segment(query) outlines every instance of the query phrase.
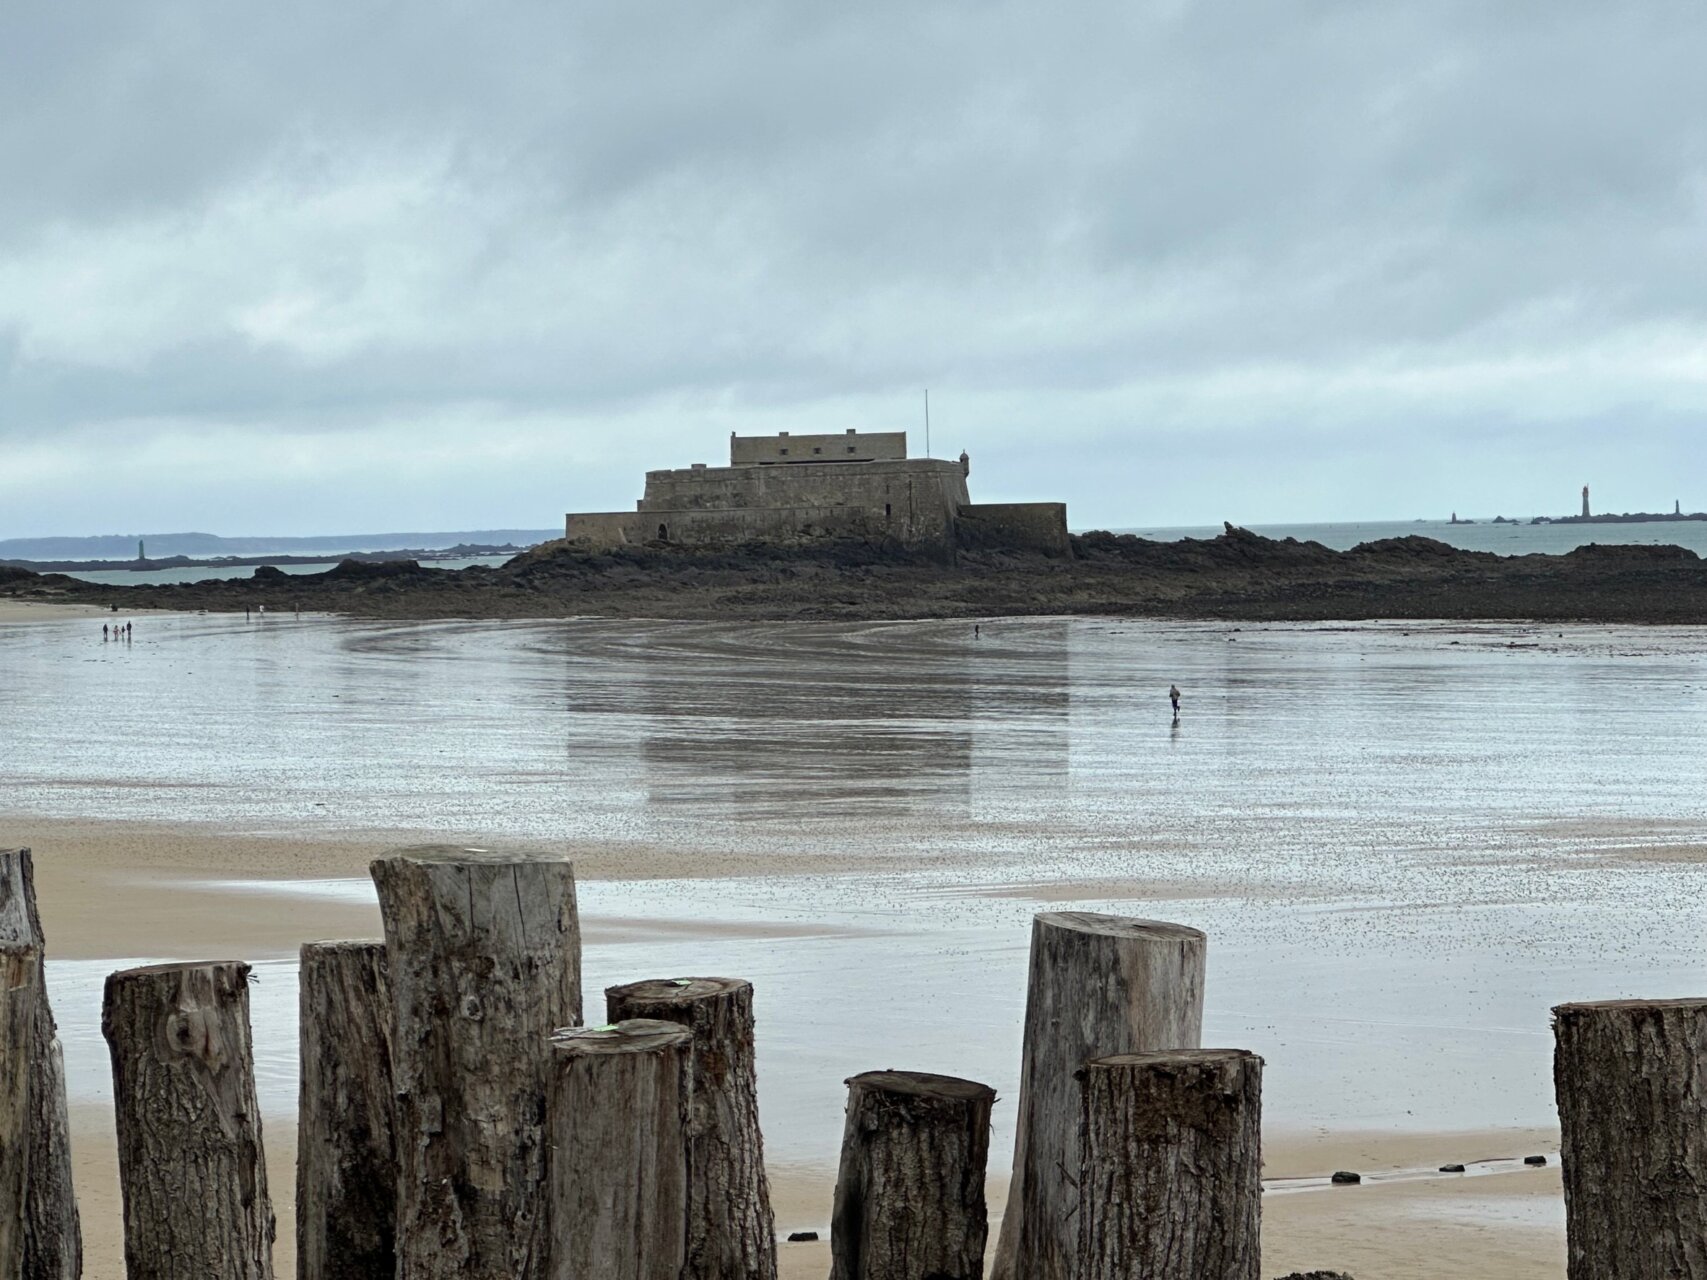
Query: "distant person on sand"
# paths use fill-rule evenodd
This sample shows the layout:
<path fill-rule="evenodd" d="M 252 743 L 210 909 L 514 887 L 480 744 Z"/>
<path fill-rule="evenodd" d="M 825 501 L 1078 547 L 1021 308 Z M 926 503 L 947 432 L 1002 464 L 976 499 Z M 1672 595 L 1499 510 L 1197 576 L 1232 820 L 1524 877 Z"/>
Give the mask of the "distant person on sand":
<path fill-rule="evenodd" d="M 103 642 L 107 641 L 109 638 L 109 625 L 104 623 L 103 626 Z"/>
<path fill-rule="evenodd" d="M 1169 695 L 1172 706 L 1173 714 L 1177 717 L 1180 711 L 1181 692 L 1176 685 L 1170 685 Z"/>

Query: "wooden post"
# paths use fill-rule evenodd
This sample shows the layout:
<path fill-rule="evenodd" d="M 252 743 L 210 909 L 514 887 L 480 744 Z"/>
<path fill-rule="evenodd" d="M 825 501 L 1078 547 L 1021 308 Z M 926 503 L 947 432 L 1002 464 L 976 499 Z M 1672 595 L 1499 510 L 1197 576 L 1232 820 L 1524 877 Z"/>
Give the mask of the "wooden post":
<path fill-rule="evenodd" d="M 956 1077 L 897 1071 L 863 1073 L 848 1080 L 849 1094 L 831 1228 L 832 1280 L 982 1280 L 988 1221 L 984 1186 L 994 1089 Z"/>
<path fill-rule="evenodd" d="M 627 1019 L 656 1019 L 687 1026 L 693 1034 L 693 1087 L 688 1130 L 689 1176 L 689 1232 L 685 1280 L 775 1280 L 777 1272 L 775 1229 L 764 1162 L 758 1111 L 754 1039 L 753 991 L 750 982 L 727 977 L 645 981 L 606 989 L 606 1015 L 612 1024 Z"/>
<path fill-rule="evenodd" d="M 113 973 L 105 984 L 102 1026 L 112 1056 L 120 1179 L 123 1196 L 126 1274 L 130 1280 L 167 1280 L 217 1276 L 225 1280 L 270 1280 L 275 1223 L 268 1194 L 253 1066 L 248 995 L 249 966 L 241 961 L 150 966 Z"/>
<path fill-rule="evenodd" d="M 691 1103 L 693 1055 L 692 1033 L 684 1026 L 659 1020 L 635 1019 L 600 1028 L 566 1028 L 552 1038 L 548 1120 L 551 1143 L 551 1221 L 550 1280 L 676 1280 L 685 1273 L 688 1230 L 688 1114 Z"/>
<path fill-rule="evenodd" d="M 1107 1056 L 1090 1061 L 1081 1074 L 1082 1091 L 1077 1271 L 1078 1280 L 1204 1280 L 1258 1280 L 1261 1189 L 1260 1115 L 1262 1059 L 1246 1051 L 1213 1049 Z"/>
<path fill-rule="evenodd" d="M 580 1022 L 580 944 L 573 875 L 568 859 L 547 853 L 501 855 L 435 845 L 385 854 L 371 864 L 385 929 L 393 1012 L 396 1147 L 398 1164 L 397 1246 L 400 1280 L 536 1280 L 544 1274 L 546 1231 L 542 1210 L 546 1162 L 544 1098 L 551 1032 Z"/>
<path fill-rule="evenodd" d="M 1076 1252 L 1080 1124 L 1079 1071 L 1089 1059 L 1113 1054 L 1196 1048 L 1200 1045 L 1206 942 L 1203 932 L 1182 925 L 1088 912 L 1041 913 L 1034 918 L 1013 1173 L 991 1280 L 1068 1280 Z"/>
<path fill-rule="evenodd" d="M 339 941 L 306 943 L 300 951 L 300 1072 L 296 1199 L 297 1280 L 394 1280 L 396 1273 L 395 1232 L 398 1175 L 393 1127 L 392 1010 L 383 942 Z"/>
<path fill-rule="evenodd" d="M 1707 1169 L 1707 999 L 1569 1003 L 1554 1008 L 1556 1100 L 1561 1123 L 1569 1280 L 1649 1280 L 1653 1277 L 1707 1277 L 1707 1201 L 1700 1186 Z"/>
<path fill-rule="evenodd" d="M 10 874 L 0 881 L 0 1277 L 22 1277 L 25 1262 L 29 1162 L 32 1146 L 31 1081 L 41 987 L 40 953 L 33 936 L 15 855 L 8 858 Z"/>
<path fill-rule="evenodd" d="M 78 1280 L 83 1269 L 79 1214 L 72 1181 L 69 1125 L 62 1051 L 44 982 L 35 997 L 34 1024 L 28 1054 L 29 1153 L 25 1208 L 25 1242 L 22 1280 Z M 31 851 L 0 849 L 0 903 L 21 904 L 22 911 L 0 906 L 0 929 L 9 942 L 30 941 L 36 949 L 38 965 L 45 965 L 45 937 L 37 907 Z"/>

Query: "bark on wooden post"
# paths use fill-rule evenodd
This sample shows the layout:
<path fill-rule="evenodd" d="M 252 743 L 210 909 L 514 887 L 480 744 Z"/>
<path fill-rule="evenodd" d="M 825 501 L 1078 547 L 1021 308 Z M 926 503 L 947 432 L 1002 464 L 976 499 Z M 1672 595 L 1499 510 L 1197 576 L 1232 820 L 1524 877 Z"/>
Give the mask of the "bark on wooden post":
<path fill-rule="evenodd" d="M 535 1280 L 544 1274 L 545 1085 L 551 1032 L 580 1022 L 580 943 L 573 874 L 567 858 L 547 853 L 496 855 L 481 851 L 435 846 L 391 852 L 370 864 L 384 921 L 393 1012 L 396 1146 L 398 1163 L 397 1244 L 400 1280 Z"/>
<path fill-rule="evenodd" d="M 1556 1098 L 1560 1121 L 1570 1280 L 1647 1280 L 1657 1277 L 1707 1277 L 1707 1201 L 1701 1190 L 1707 1179 L 1707 999 L 1569 1003 L 1554 1008 Z"/>
<path fill-rule="evenodd" d="M 674 1022 L 634 1019 L 599 1028 L 566 1028 L 551 1039 L 552 1062 L 548 1112 L 551 1141 L 551 1223 L 550 1280 L 679 1280 L 686 1260 L 688 1232 L 688 1114 L 691 1102 L 693 1058 L 692 1032 Z"/>
<path fill-rule="evenodd" d="M 1262 1059 L 1246 1051 L 1216 1049 L 1108 1056 L 1088 1062 L 1082 1073 L 1080 1200 L 1075 1222 L 1079 1253 L 1075 1275 L 1081 1280 L 1206 1280 L 1258 1280 L 1261 1188 L 1260 1120 Z"/>
<path fill-rule="evenodd" d="M 994 1089 L 960 1078 L 912 1072 L 882 1071 L 861 1074 L 848 1080 L 849 1094 L 831 1228 L 832 1280 L 981 1280 L 987 1239 L 987 1218 L 984 1186 Z"/>
<path fill-rule="evenodd" d="M 722 977 L 646 981 L 606 989 L 607 1020 L 614 1023 L 629 1019 L 657 1019 L 687 1026 L 693 1034 L 693 1085 L 688 1134 L 689 1171 L 688 1248 L 683 1280 L 775 1280 L 777 1269 L 775 1232 L 758 1115 L 752 984 Z"/>
<path fill-rule="evenodd" d="M 300 1073 L 296 1200 L 297 1280 L 394 1280 L 397 1182 L 398 1178 L 393 1125 L 392 1012 L 384 944 L 375 940 L 305 943 L 300 952 Z"/>
<path fill-rule="evenodd" d="M 152 966 L 113 973 L 105 985 L 102 1025 L 112 1056 L 120 1181 L 123 1194 L 126 1274 L 130 1280 L 272 1280 L 271 1252 L 275 1228 L 268 1192 L 254 1077 L 248 998 L 249 966 L 239 961 Z"/>
<path fill-rule="evenodd" d="M 1013 1173 L 992 1280 L 1068 1280 L 1076 1251 L 1080 1118 L 1078 1073 L 1089 1059 L 1113 1054 L 1196 1048 L 1200 1045 L 1206 942 L 1203 932 L 1182 925 L 1088 912 L 1041 913 L 1034 918 Z"/>
<path fill-rule="evenodd" d="M 38 1007 L 41 1000 L 41 972 L 39 951 L 32 938 L 21 882 L 15 874 L 0 882 L 0 999 L 0 1277 L 22 1277 L 25 1260 L 29 1161 L 32 1147 L 31 1082 Z"/>
<path fill-rule="evenodd" d="M 68 1114 L 62 1052 L 44 981 L 37 994 L 28 1065 L 29 1128 L 28 1179 L 25 1197 L 25 1244 L 23 1280 L 78 1280 L 82 1270 L 80 1221 L 72 1180 Z M 30 940 L 37 950 L 38 963 L 45 966 L 46 948 L 36 898 L 30 849 L 0 850 L 0 903 L 22 903 L 22 916 L 0 905 L 0 927 L 9 941 Z"/>

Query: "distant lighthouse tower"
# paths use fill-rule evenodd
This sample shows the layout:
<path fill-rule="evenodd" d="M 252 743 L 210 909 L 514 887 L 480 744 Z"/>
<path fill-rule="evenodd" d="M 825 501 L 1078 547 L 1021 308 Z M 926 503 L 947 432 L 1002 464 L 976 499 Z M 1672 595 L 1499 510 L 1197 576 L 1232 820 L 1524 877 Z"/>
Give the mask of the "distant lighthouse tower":
<path fill-rule="evenodd" d="M 1585 485 L 1582 490 L 1582 518 L 1586 519 L 1590 518 L 1589 486 Z"/>

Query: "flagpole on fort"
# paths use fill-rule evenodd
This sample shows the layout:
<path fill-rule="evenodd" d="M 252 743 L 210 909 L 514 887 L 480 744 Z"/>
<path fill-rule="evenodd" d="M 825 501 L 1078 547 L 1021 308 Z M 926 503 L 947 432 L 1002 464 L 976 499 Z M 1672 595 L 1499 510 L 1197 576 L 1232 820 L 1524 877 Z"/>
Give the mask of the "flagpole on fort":
<path fill-rule="evenodd" d="M 926 457 L 931 457 L 930 434 L 929 395 L 927 388 L 924 392 L 925 431 Z"/>

